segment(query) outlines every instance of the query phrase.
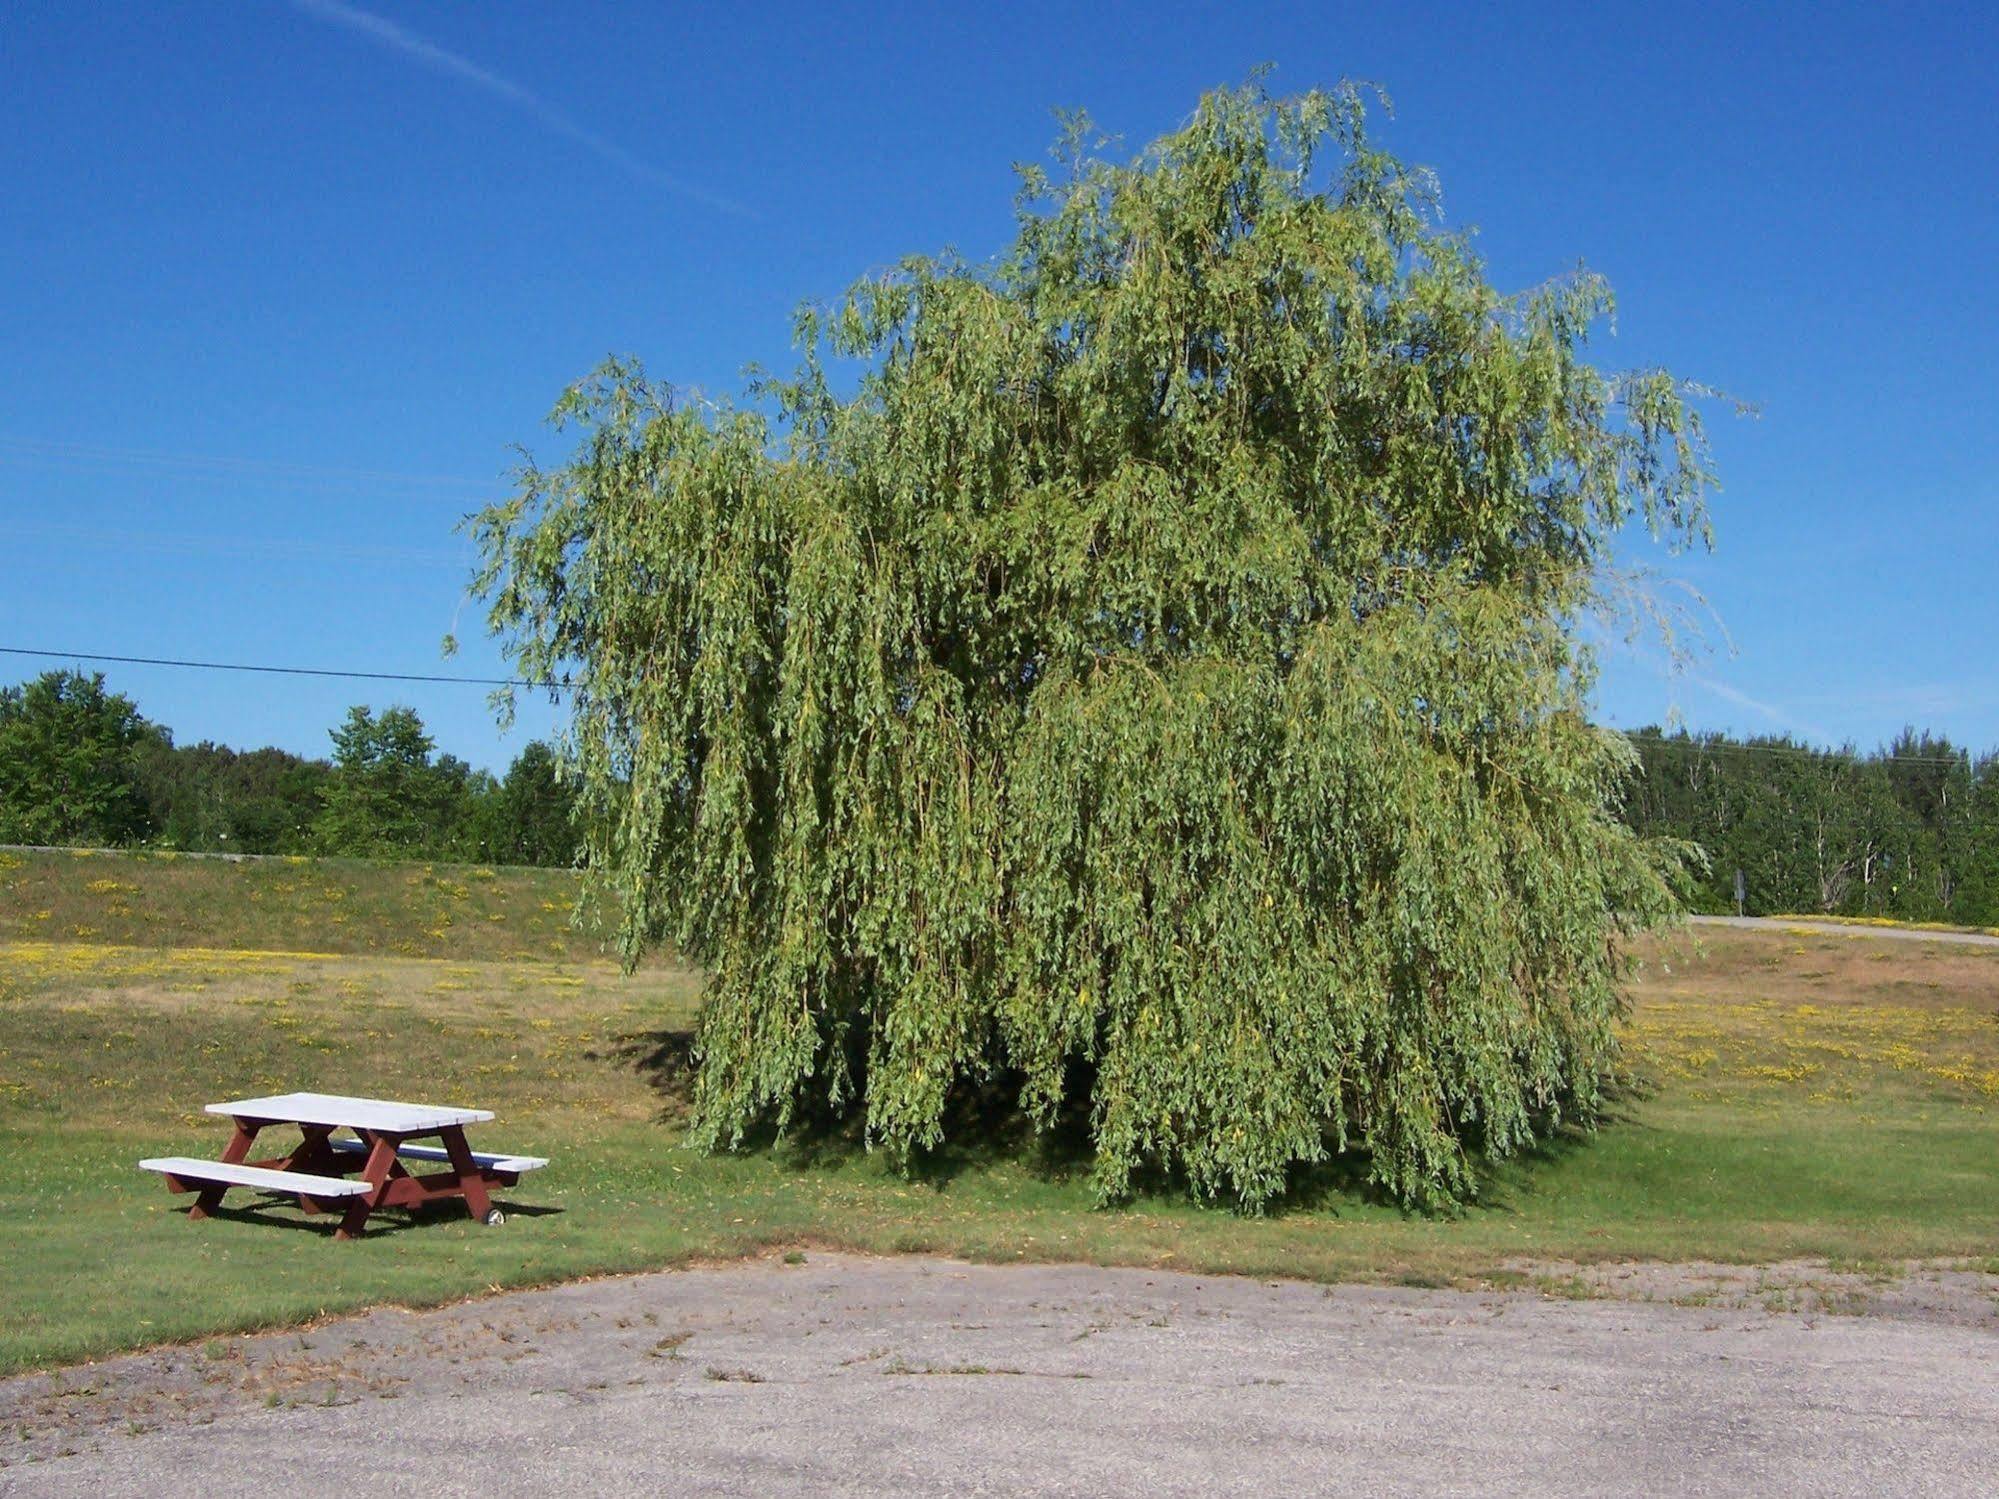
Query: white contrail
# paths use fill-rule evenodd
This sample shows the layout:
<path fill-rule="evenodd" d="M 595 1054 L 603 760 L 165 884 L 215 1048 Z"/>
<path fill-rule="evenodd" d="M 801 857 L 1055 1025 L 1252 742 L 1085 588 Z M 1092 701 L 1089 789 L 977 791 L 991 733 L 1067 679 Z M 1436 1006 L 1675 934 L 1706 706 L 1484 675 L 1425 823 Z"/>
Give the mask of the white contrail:
<path fill-rule="evenodd" d="M 521 85 L 466 58 L 423 39 L 393 21 L 338 0 L 290 0 L 295 9 L 398 52 L 424 66 L 478 88 L 517 107 L 549 129 L 645 181 L 735 215 L 755 218 L 752 209 L 678 179 L 588 128 Z"/>
<path fill-rule="evenodd" d="M 1693 675 L 1692 680 L 1699 686 L 1730 703 L 1762 715 L 1785 729 L 1824 744 L 1832 744 L 1831 738 L 1815 725 L 1799 720 L 1795 714 L 1780 706 L 1760 700 L 1728 684 L 1704 675 Z"/>

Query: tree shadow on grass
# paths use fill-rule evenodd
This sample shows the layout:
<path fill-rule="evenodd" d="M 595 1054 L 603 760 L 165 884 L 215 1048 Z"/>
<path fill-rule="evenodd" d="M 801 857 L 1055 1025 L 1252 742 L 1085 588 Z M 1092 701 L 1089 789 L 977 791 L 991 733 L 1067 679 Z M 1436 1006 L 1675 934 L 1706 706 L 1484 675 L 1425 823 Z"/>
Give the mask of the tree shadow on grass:
<path fill-rule="evenodd" d="M 1003 1071 L 983 1080 L 961 1082 L 947 1096 L 940 1144 L 913 1154 L 906 1167 L 911 1179 L 941 1192 L 963 1174 L 1008 1165 L 1019 1167 L 1046 1183 L 1069 1183 L 1089 1177 L 1093 1162 L 1087 1089 L 1070 1078 L 1054 1117 L 1038 1126 L 1020 1106 L 1024 1075 Z"/>
<path fill-rule="evenodd" d="M 695 1070 L 693 1055 L 695 1032 L 690 1028 L 663 1028 L 629 1033 L 619 1037 L 605 1050 L 585 1051 L 586 1060 L 624 1067 L 638 1074 L 654 1094 L 659 1106 L 658 1123 L 683 1123 L 691 1110 Z"/>
<path fill-rule="evenodd" d="M 1344 1211 L 1389 1212 L 1413 1221 L 1441 1221 L 1489 1213 L 1514 1214 L 1543 1177 L 1591 1146 L 1605 1129 L 1647 1128 L 1636 1119 L 1636 1106 L 1654 1091 L 1643 1079 L 1625 1078 L 1608 1089 L 1592 1122 L 1540 1126 L 1532 1143 L 1499 1160 L 1488 1159 L 1475 1130 L 1466 1137 L 1478 1190 L 1462 1205 L 1428 1207 L 1403 1201 L 1370 1177 L 1370 1158 L 1354 1149 L 1293 1168 L 1284 1188 L 1256 1214 L 1270 1219 L 1300 1213 L 1337 1217 Z M 1088 1180 L 1093 1166 L 1087 1064 L 1078 1062 L 1067 1080 L 1056 1119 L 1039 1128 L 1020 1106 L 1022 1075 L 1007 1070 L 957 1084 L 947 1097 L 940 1144 L 892 1161 L 909 1181 L 941 1192 L 966 1175 L 1005 1166 L 1024 1170 L 1042 1182 L 1068 1184 Z M 738 1154 L 776 1156 L 797 1169 L 839 1171 L 870 1157 L 862 1110 L 803 1105 L 782 1133 L 768 1121 L 746 1132 Z M 691 1112 L 696 1069 L 693 1030 L 667 1028 L 630 1033 L 589 1059 L 628 1067 L 641 1076 L 659 1100 L 658 1122 L 685 1125 Z M 1125 1205 L 1204 1200 L 1180 1168 L 1152 1165 L 1134 1173 Z M 1229 1199 L 1211 1199 L 1218 1212 L 1234 1209 Z"/>
<path fill-rule="evenodd" d="M 1002 1072 L 982 1080 L 960 1082 L 947 1097 L 940 1144 L 895 1162 L 912 1182 L 941 1190 L 966 1173 L 1005 1164 L 1022 1166 L 1049 1180 L 1066 1180 L 1089 1171 L 1091 1157 L 1086 1105 L 1066 1101 L 1088 1096 L 1085 1090 L 1065 1089 L 1065 1105 L 1053 1122 L 1039 1130 L 1019 1107 L 1021 1076 Z M 843 1169 L 871 1156 L 861 1108 L 834 1109 L 809 1100 L 800 1106 L 782 1133 L 768 1120 L 745 1133 L 742 1154 L 775 1153 L 802 1169 Z M 658 1100 L 658 1123 L 684 1125 L 691 1115 L 696 1070 L 692 1029 L 663 1028 L 629 1033 L 587 1058 L 632 1069 L 643 1079 Z"/>

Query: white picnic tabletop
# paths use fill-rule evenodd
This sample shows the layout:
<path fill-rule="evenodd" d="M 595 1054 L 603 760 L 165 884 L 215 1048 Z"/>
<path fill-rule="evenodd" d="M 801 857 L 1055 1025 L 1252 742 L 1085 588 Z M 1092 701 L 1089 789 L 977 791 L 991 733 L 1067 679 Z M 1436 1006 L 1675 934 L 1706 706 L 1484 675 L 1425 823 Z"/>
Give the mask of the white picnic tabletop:
<path fill-rule="evenodd" d="M 490 1121 L 495 1117 L 490 1111 L 307 1092 L 293 1093 L 206 1105 L 206 1112 L 234 1117 L 383 1131 L 389 1133 L 412 1133 Z"/>

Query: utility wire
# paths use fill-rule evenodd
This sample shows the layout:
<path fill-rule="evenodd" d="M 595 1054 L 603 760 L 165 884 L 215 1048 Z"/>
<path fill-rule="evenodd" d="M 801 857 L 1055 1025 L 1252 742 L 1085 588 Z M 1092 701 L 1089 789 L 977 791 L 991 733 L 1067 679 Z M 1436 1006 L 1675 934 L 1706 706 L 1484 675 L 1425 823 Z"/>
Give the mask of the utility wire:
<path fill-rule="evenodd" d="M 47 650 L 0 646 L 0 654 L 94 662 L 294 676 L 415 683 L 534 688 L 568 692 L 573 685 L 567 681 L 487 678 L 439 674 L 398 673 L 221 662 Z M 1722 752 L 1756 753 L 1815 760 L 1829 758 L 1859 760 L 1863 757 L 1840 750 L 1817 750 L 1807 747 L 1674 737 L 1661 733 L 1617 730 L 1634 742 L 1701 755 Z M 1958 766 L 1977 758 L 1968 752 L 1963 756 L 1925 756 L 1882 754 L 1882 761 L 1904 765 Z"/>
<path fill-rule="evenodd" d="M 45 650 L 0 646 L 0 654 L 96 662 L 313 677 L 417 683 L 539 688 L 567 691 L 569 683 L 551 680 L 501 679 L 435 674 L 398 673 L 236 663 Z"/>

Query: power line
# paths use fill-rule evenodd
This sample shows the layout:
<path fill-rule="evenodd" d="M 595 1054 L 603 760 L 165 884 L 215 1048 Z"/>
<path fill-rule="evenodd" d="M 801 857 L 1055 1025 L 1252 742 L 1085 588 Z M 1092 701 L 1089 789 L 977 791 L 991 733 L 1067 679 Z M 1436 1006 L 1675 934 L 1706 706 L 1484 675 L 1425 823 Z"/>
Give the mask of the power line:
<path fill-rule="evenodd" d="M 95 662 L 308 677 L 413 683 L 572 690 L 568 681 L 488 678 L 438 674 L 399 673 L 222 662 L 50 650 L 0 646 L 0 654 Z M 1859 761 L 1863 757 L 1844 750 L 1819 750 L 1804 746 L 1744 743 L 1739 741 L 1668 737 L 1664 734 L 1616 730 L 1632 741 L 1703 754 L 1723 751 L 1815 760 L 1833 758 Z M 1968 751 L 1962 756 L 1881 755 L 1882 761 L 1906 765 L 1958 766 L 1977 758 Z"/>
<path fill-rule="evenodd" d="M 435 674 L 417 674 L 220 662 L 50 650 L 0 646 L 0 654 L 96 662 L 311 677 L 417 683 L 539 688 L 558 691 L 569 690 L 570 683 L 550 680 L 501 679 Z"/>

